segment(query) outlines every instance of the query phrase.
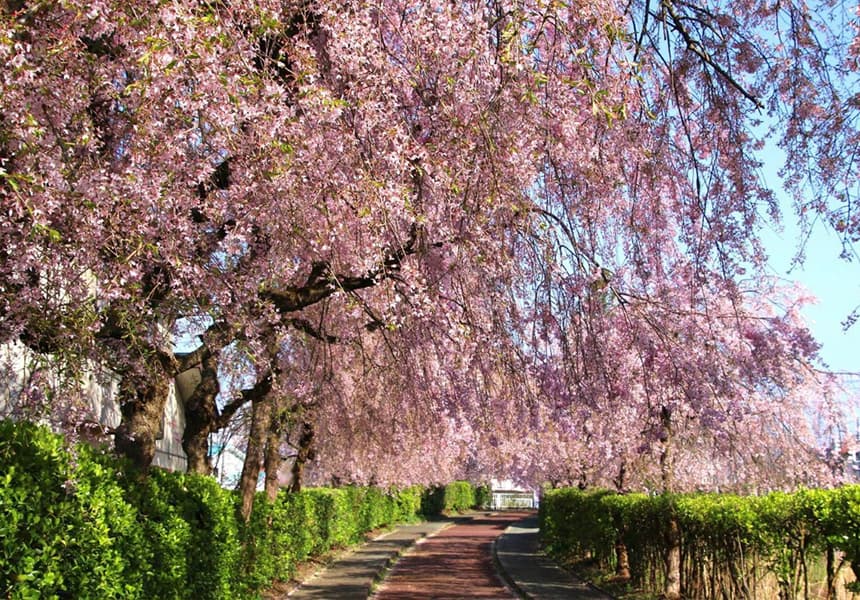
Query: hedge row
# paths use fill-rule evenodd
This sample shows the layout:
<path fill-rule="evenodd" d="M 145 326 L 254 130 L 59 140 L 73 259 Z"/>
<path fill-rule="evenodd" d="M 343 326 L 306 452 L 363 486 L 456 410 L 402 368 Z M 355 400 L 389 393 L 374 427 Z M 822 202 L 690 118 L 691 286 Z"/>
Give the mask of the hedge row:
<path fill-rule="evenodd" d="M 491 497 L 488 486 L 475 486 L 466 481 L 457 481 L 449 484 L 428 489 L 423 496 L 422 513 L 429 515 L 457 513 L 476 507 L 485 507 L 489 505 Z"/>
<path fill-rule="evenodd" d="M 281 493 L 273 504 L 259 497 L 248 526 L 237 519 L 237 493 L 222 489 L 212 478 L 155 470 L 141 478 L 110 456 L 83 446 L 69 453 L 61 437 L 29 424 L 0 421 L 0 597 L 17 599 L 78 598 L 245 598 L 254 596 L 277 579 L 291 578 L 298 563 L 333 548 L 354 543 L 367 531 L 398 522 L 416 520 L 433 497 L 443 497 L 438 510 L 462 510 L 469 485 L 460 483 L 430 490 L 418 486 L 397 490 L 361 487 L 307 489 L 297 494 Z"/>
<path fill-rule="evenodd" d="M 740 496 L 725 494 L 702 494 L 653 496 L 567 489 L 547 491 L 540 506 L 541 533 L 545 545 L 558 557 L 593 560 L 609 572 L 617 567 L 617 550 L 622 547 L 628 552 L 631 581 L 638 588 L 658 595 L 665 581 L 670 522 L 674 520 L 681 529 L 681 585 L 683 598 L 715 598 L 788 597 L 795 598 L 831 597 L 859 587 L 853 581 L 860 573 L 860 484 L 829 490 L 802 490 L 792 493 L 776 492 L 761 496 Z"/>

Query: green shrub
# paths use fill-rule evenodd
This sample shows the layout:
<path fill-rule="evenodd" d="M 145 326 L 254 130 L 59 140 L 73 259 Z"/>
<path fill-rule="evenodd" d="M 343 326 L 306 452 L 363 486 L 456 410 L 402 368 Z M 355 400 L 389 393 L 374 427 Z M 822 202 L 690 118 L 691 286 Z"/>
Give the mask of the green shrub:
<path fill-rule="evenodd" d="M 585 492 L 575 488 L 566 488 L 555 490 L 550 490 L 545 493 L 539 509 L 539 518 L 541 533 L 547 545 L 553 552 L 566 557 L 588 557 L 607 565 L 611 559 L 616 538 L 622 529 L 623 518 L 632 518 L 632 514 L 623 514 L 612 510 L 613 505 L 609 504 L 606 499 L 617 496 L 603 490 Z M 615 513 L 618 519 L 612 519 Z"/>
<path fill-rule="evenodd" d="M 444 487 L 440 486 L 433 486 L 423 489 L 421 497 L 421 506 L 420 510 L 421 514 L 424 518 L 430 518 L 442 514 L 444 510 Z"/>
<path fill-rule="evenodd" d="M 276 502 L 268 503 L 264 493 L 257 493 L 248 524 L 241 523 L 239 529 L 239 538 L 241 542 L 237 587 L 240 597 L 248 597 L 275 580 L 288 580 L 294 573 L 296 563 L 308 555 L 311 541 L 301 557 L 297 557 L 296 542 L 302 533 L 309 541 L 311 533 L 307 531 L 305 523 L 308 519 L 304 515 L 304 503 L 289 502 L 296 499 L 303 500 L 305 496 L 280 494 Z"/>
<path fill-rule="evenodd" d="M 474 486 L 470 483 L 466 481 L 455 481 L 445 486 L 444 493 L 443 509 L 446 513 L 451 512 L 463 512 L 472 508 L 475 506 L 475 495 Z"/>
<path fill-rule="evenodd" d="M 271 504 L 259 493 L 248 525 L 237 521 L 237 494 L 220 488 L 212 478 L 153 469 L 145 474 L 136 472 L 125 462 L 83 445 L 70 453 L 61 437 L 35 425 L 0 421 L 0 596 L 13 599 L 82 597 L 97 598 L 221 599 L 253 597 L 274 581 L 292 578 L 299 561 L 359 541 L 365 532 L 397 522 L 416 520 L 427 496 L 436 499 L 438 512 L 464 510 L 474 504 L 474 490 L 469 483 L 458 482 L 427 494 L 423 486 L 386 490 L 373 487 L 313 488 L 294 494 L 282 491 Z"/>
<path fill-rule="evenodd" d="M 476 506 L 475 488 L 471 483 L 464 481 L 456 481 L 443 486 L 436 486 L 424 489 L 421 502 L 421 514 L 428 518 L 442 514 L 463 512 Z"/>
<path fill-rule="evenodd" d="M 824 584 L 826 575 L 815 571 L 812 566 L 824 563 L 824 554 L 840 549 L 856 571 L 860 554 L 860 486 L 846 486 L 835 490 L 799 490 L 793 493 L 775 492 L 762 496 L 745 497 L 726 494 L 690 494 L 649 496 L 633 494 L 621 495 L 598 490 L 584 491 L 573 489 L 551 490 L 544 494 L 540 509 L 541 534 L 547 548 L 559 557 L 596 560 L 605 570 L 613 566 L 612 546 L 616 540 L 623 541 L 628 552 L 632 579 L 637 587 L 659 594 L 665 573 L 664 557 L 668 547 L 665 532 L 670 518 L 676 518 L 682 534 L 682 591 L 685 597 L 707 598 L 728 597 L 737 598 L 748 597 L 761 582 L 763 573 L 769 573 L 779 589 L 766 592 L 792 598 L 811 586 Z"/>
<path fill-rule="evenodd" d="M 845 559 L 849 561 L 856 578 L 855 582 L 849 586 L 853 592 L 860 592 L 860 485 L 847 485 L 834 491 L 829 496 L 829 502 L 821 502 L 819 515 L 824 533 L 830 545 L 835 548 L 845 553 Z"/>
<path fill-rule="evenodd" d="M 82 518 L 81 527 L 87 534 L 81 536 L 82 546 L 75 552 L 76 556 L 68 565 L 72 580 L 79 582 L 77 591 L 71 592 L 71 597 L 128 598 L 145 597 L 142 568 L 142 550 L 147 542 L 144 531 L 139 522 L 137 509 L 126 500 L 124 490 L 120 483 L 122 476 L 118 461 L 108 454 L 83 445 L 77 448 L 77 467 L 72 475 L 72 479 Z M 108 562 L 116 568 L 106 569 L 98 562 Z"/>
<path fill-rule="evenodd" d="M 392 523 L 414 521 L 420 518 L 422 511 L 422 498 L 424 489 L 420 484 L 390 491 L 394 505 L 394 513 L 392 519 Z"/>
<path fill-rule="evenodd" d="M 142 551 L 142 558 L 146 568 L 143 574 L 145 596 L 152 598 L 184 598 L 189 577 L 188 557 L 192 550 L 192 532 L 189 523 L 183 518 L 181 488 L 184 476 L 153 468 L 146 477 L 134 476 L 127 480 L 127 498 L 137 509 L 146 544 Z"/>
<path fill-rule="evenodd" d="M 73 458 L 60 437 L 32 424 L 4 421 L 0 425 L 0 567 L 1 595 L 10 598 L 48 598 L 69 597 L 140 598 L 142 591 L 141 577 L 128 553 L 142 538 L 135 521 L 133 508 L 124 502 L 121 489 L 115 484 L 115 474 L 101 464 L 90 451 L 83 451 Z"/>
<path fill-rule="evenodd" d="M 485 509 L 491 505 L 492 501 L 492 491 L 490 485 L 486 484 L 481 484 L 483 485 L 476 486 L 474 491 L 475 497 L 475 507 Z"/>
<path fill-rule="evenodd" d="M 220 487 L 213 478 L 196 475 L 186 475 L 181 489 L 182 517 L 189 525 L 191 535 L 187 549 L 188 578 L 187 595 L 192 598 L 230 598 L 237 581 L 236 571 L 239 558 L 239 541 L 236 514 L 236 495 Z"/>

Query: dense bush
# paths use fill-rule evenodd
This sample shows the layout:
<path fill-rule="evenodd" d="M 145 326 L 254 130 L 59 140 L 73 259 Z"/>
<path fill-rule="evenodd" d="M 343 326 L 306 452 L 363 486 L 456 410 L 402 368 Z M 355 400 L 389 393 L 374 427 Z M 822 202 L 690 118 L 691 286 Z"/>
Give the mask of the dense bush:
<path fill-rule="evenodd" d="M 468 481 L 456 481 L 443 486 L 436 486 L 426 489 L 422 497 L 421 506 L 421 513 L 426 516 L 445 514 L 460 513 L 479 506 L 476 500 L 476 487 Z"/>
<path fill-rule="evenodd" d="M 475 486 L 474 494 L 475 492 L 475 508 L 489 508 L 492 502 L 492 490 L 490 486 L 486 484 Z"/>
<path fill-rule="evenodd" d="M 249 523 L 240 530 L 243 551 L 240 556 L 241 590 L 245 596 L 275 580 L 287 580 L 294 575 L 296 564 L 310 556 L 314 543 L 314 531 L 310 528 L 313 518 L 311 501 L 307 494 L 280 494 L 274 503 L 266 503 L 264 494 L 258 494 Z"/>
<path fill-rule="evenodd" d="M 10 598 L 43 598 L 74 597 L 127 598 L 141 596 L 142 580 L 134 550 L 143 538 L 135 518 L 134 509 L 126 503 L 113 473 L 88 452 L 79 454 L 76 466 L 61 439 L 44 429 L 28 424 L 16 424 L 0 421 L 0 595 Z"/>
<path fill-rule="evenodd" d="M 860 485 L 831 490 L 801 490 L 794 493 L 775 492 L 767 495 L 748 497 L 725 494 L 702 494 L 649 496 L 636 494 L 622 495 L 600 490 L 584 491 L 573 489 L 552 490 L 544 494 L 540 510 L 541 533 L 548 548 L 559 557 L 594 560 L 608 572 L 616 566 L 616 551 L 620 542 L 628 552 L 632 581 L 638 587 L 658 594 L 666 576 L 664 558 L 668 548 L 666 535 L 670 519 L 676 519 L 681 531 L 682 591 L 685 597 L 706 598 L 745 598 L 757 596 L 810 597 L 813 577 L 817 578 L 819 587 L 832 589 L 841 584 L 832 556 L 841 551 L 851 567 L 857 570 L 860 547 Z M 812 575 L 814 565 L 822 565 L 818 574 Z"/>
<path fill-rule="evenodd" d="M 60 437 L 32 424 L 0 421 L 0 597 L 19 599 L 66 598 L 251 598 L 275 580 L 286 580 L 295 574 L 296 564 L 312 556 L 359 541 L 366 532 L 396 523 L 416 520 L 422 510 L 434 503 L 434 513 L 463 511 L 475 504 L 475 488 L 463 481 L 429 491 L 420 486 L 388 490 L 372 487 L 310 488 L 296 494 L 282 493 L 270 504 L 261 493 L 247 525 L 237 519 L 237 494 L 219 487 L 212 478 L 153 469 L 144 477 L 111 456 L 85 446 L 69 449 Z"/>
<path fill-rule="evenodd" d="M 422 498 L 425 488 L 419 485 L 413 485 L 408 487 L 397 489 L 392 491 L 394 504 L 394 522 L 406 522 L 418 520 L 422 514 L 421 509 Z"/>
<path fill-rule="evenodd" d="M 445 486 L 444 491 L 443 511 L 448 512 L 462 512 L 470 509 L 475 506 L 475 489 L 473 485 L 465 481 L 456 481 Z"/>
<path fill-rule="evenodd" d="M 421 506 L 422 487 L 414 486 L 398 490 L 383 490 L 378 488 L 350 486 L 336 489 L 308 488 L 297 494 L 281 493 L 275 503 L 267 503 L 262 492 L 257 499 L 250 523 L 242 532 L 244 552 L 241 557 L 242 591 L 247 594 L 262 587 L 275 580 L 286 580 L 293 576 L 298 563 L 333 547 L 344 546 L 361 540 L 365 532 L 395 523 L 416 520 Z"/>

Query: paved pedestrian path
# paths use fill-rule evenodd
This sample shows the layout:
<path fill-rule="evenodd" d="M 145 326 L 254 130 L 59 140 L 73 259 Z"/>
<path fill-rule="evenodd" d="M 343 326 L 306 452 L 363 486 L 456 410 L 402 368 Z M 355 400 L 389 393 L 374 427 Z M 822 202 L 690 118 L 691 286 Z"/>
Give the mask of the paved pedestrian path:
<path fill-rule="evenodd" d="M 402 557 L 388 575 L 374 596 L 374 600 L 457 600 L 465 598 L 498 599 L 512 600 L 516 595 L 502 580 L 495 569 L 492 553 L 493 542 L 510 524 L 523 518 L 523 514 L 498 513 L 494 514 L 479 514 L 445 529 L 417 546 Z"/>
<path fill-rule="evenodd" d="M 348 553 L 305 582 L 288 596 L 290 599 L 303 600 L 319 599 L 330 600 L 367 600 L 378 577 L 406 550 L 422 539 L 452 525 L 454 521 L 431 521 L 413 525 L 404 525 L 367 543 Z"/>
<path fill-rule="evenodd" d="M 472 598 L 497 599 L 526 598 L 530 600 L 612 600 L 610 596 L 579 581 L 551 561 L 539 550 L 537 518 L 534 514 L 512 513 L 473 513 L 462 517 L 399 527 L 343 556 L 289 594 L 289 599 L 364 600 L 371 597 L 375 600 L 448 600 Z M 382 584 L 376 585 L 383 576 Z"/>
<path fill-rule="evenodd" d="M 534 600 L 612 600 L 610 596 L 575 578 L 552 561 L 539 549 L 539 533 L 537 516 L 532 515 L 508 527 L 495 543 L 495 553 L 502 572 L 511 584 L 523 597 Z"/>

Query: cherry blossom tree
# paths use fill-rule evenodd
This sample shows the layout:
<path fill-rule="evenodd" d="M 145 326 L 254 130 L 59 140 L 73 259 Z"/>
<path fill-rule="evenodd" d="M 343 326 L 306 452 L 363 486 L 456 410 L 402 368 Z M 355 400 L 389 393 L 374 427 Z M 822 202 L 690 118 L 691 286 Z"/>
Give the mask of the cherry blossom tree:
<path fill-rule="evenodd" d="M 557 357 L 564 368 L 549 368 L 543 378 L 549 396 L 565 398 L 554 389 L 562 385 L 587 402 L 570 401 L 574 410 L 563 404 L 557 421 L 572 430 L 568 437 L 587 440 L 587 448 L 578 449 L 580 471 L 567 474 L 564 480 L 625 490 L 636 489 L 683 491 L 698 489 L 732 489 L 738 491 L 761 486 L 788 487 L 835 481 L 839 477 L 823 459 L 826 428 L 839 420 L 833 378 L 814 367 L 815 344 L 797 317 L 797 304 L 781 314 L 768 304 L 776 295 L 776 290 L 767 302 L 750 300 L 742 309 L 732 305 L 726 298 L 712 297 L 694 307 L 684 307 L 684 297 L 665 304 L 659 299 L 630 299 L 626 304 L 614 306 L 598 325 L 585 333 L 585 345 L 594 347 L 588 367 L 578 357 Z M 814 424 L 810 416 L 819 415 L 822 419 Z M 607 357 L 606 365 L 597 362 L 601 356 Z"/>
<path fill-rule="evenodd" d="M 123 420 L 115 435 L 117 449 L 147 466 L 172 376 L 197 364 L 205 380 L 188 406 L 190 427 L 184 442 L 194 470 L 207 469 L 205 439 L 243 405 L 261 407 L 259 432 L 272 431 L 272 414 L 295 409 L 302 431 L 314 431 L 319 478 L 336 476 L 337 456 L 347 455 L 354 480 L 401 480 L 383 465 L 397 451 L 412 465 L 431 455 L 442 465 L 486 461 L 486 470 L 514 455 L 523 474 L 550 460 L 539 445 L 519 441 L 543 429 L 582 465 L 595 464 L 588 450 L 633 457 L 626 441 L 649 444 L 669 483 L 702 434 L 718 449 L 737 413 L 765 415 L 771 397 L 792 397 L 812 376 L 813 346 L 795 323 L 746 291 L 769 292 L 759 273 L 764 257 L 755 233 L 763 215 L 777 216 L 776 201 L 760 178 L 758 153 L 769 139 L 782 145 L 788 158 L 785 174 L 803 220 L 821 214 L 851 242 L 856 235 L 856 97 L 857 37 L 841 4 L 649 2 L 312 2 L 70 2 L 2 4 L 0 57 L 8 67 L 0 77 L 0 187 L 4 217 L 0 221 L 0 338 L 59 356 L 69 366 L 95 360 L 118 373 Z M 238 346 L 253 363 L 254 381 L 218 408 L 218 376 Z M 203 322 L 198 349 L 179 354 L 171 342 L 178 322 Z M 612 411 L 624 408 L 649 429 L 645 435 L 611 436 Z M 313 345 L 327 361 L 299 359 Z M 436 477 L 429 460 L 415 480 Z"/>

